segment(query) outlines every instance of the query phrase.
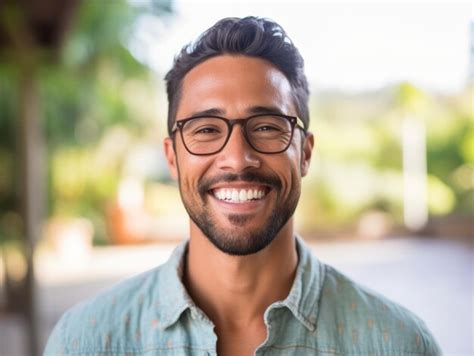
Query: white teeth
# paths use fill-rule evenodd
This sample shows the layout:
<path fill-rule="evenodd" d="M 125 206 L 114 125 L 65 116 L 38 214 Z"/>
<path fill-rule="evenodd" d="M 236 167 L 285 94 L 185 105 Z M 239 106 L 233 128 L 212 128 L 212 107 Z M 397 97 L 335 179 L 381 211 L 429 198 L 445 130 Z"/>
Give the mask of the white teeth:
<path fill-rule="evenodd" d="M 240 196 L 238 191 L 236 190 L 232 190 L 231 200 L 235 201 L 239 201 Z"/>
<path fill-rule="evenodd" d="M 252 200 L 256 200 L 261 199 L 265 196 L 265 192 L 263 190 L 253 189 L 232 189 L 223 188 L 219 189 L 216 189 L 213 191 L 214 195 L 217 199 L 224 200 L 236 203 L 249 201 Z"/>
<path fill-rule="evenodd" d="M 246 193 L 246 199 L 249 200 L 253 199 L 253 192 L 252 190 L 248 190 Z"/>

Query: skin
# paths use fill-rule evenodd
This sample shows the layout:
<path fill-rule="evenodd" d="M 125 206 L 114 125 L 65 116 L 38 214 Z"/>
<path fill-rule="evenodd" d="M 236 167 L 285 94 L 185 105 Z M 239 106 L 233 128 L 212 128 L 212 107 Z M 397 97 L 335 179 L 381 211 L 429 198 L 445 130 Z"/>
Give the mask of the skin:
<path fill-rule="evenodd" d="M 301 187 L 301 178 L 307 174 L 314 142 L 313 134 L 308 133 L 302 142 L 302 130 L 296 129 L 291 145 L 286 152 L 269 155 L 256 152 L 246 143 L 239 126 L 235 126 L 226 147 L 219 153 L 208 156 L 195 156 L 186 151 L 179 135 L 176 136 L 175 149 L 170 138 L 165 139 L 164 147 L 171 174 L 179 182 L 181 195 L 188 212 L 203 209 L 211 216 L 216 227 L 222 231 L 231 231 L 235 240 L 248 238 L 267 221 L 277 206 L 298 201 Z M 257 347 L 264 342 L 267 335 L 263 317 L 264 312 L 269 305 L 288 296 L 294 279 L 298 259 L 294 236 L 293 217 L 290 218 L 266 247 L 255 253 L 239 256 L 226 253 L 215 247 L 196 224 L 190 219 L 190 240 L 183 281 L 192 299 L 215 324 L 218 338 L 217 349 L 219 355 L 252 355 Z M 178 121 L 204 110 L 219 109 L 226 118 L 243 118 L 250 116 L 254 107 L 271 107 L 285 114 L 296 116 L 290 84 L 285 76 L 270 63 L 262 59 L 243 56 L 221 55 L 204 61 L 188 72 L 183 81 L 182 94 L 176 116 Z M 209 194 L 203 198 L 199 193 L 199 187 L 203 180 L 227 174 L 240 174 L 250 172 L 277 177 L 282 185 L 279 189 L 272 189 L 260 203 L 247 206 L 231 206 L 223 204 Z M 254 187 L 255 183 L 237 181 L 232 183 L 219 181 L 218 186 L 245 188 Z M 242 217 L 237 225 L 230 215 Z"/>

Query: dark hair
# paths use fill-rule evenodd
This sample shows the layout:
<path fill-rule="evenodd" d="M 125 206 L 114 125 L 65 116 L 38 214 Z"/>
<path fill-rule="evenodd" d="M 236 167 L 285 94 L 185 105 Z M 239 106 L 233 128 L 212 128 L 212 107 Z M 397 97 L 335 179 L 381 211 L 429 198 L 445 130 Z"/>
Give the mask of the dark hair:
<path fill-rule="evenodd" d="M 308 102 L 309 92 L 307 80 L 304 71 L 304 61 L 299 52 L 280 25 L 270 20 L 251 16 L 253 17 L 238 18 L 232 17 L 222 19 L 206 31 L 194 42 L 183 47 L 179 54 L 175 57 L 173 66 L 165 77 L 168 99 L 168 132 L 170 136 L 180 98 L 181 85 L 184 77 L 195 66 L 212 57 L 224 54 L 235 54 L 261 58 L 270 62 L 284 74 L 291 84 L 297 113 L 304 123 L 305 129 L 309 127 L 309 117 Z"/>

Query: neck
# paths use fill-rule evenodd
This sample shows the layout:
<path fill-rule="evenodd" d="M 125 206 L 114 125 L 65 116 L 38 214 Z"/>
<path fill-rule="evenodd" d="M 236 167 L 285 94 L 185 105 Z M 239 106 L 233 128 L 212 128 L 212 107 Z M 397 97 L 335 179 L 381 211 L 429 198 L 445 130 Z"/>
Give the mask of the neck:
<path fill-rule="evenodd" d="M 279 300 L 285 299 L 289 293 L 294 279 L 298 260 L 293 231 L 293 222 L 291 218 L 286 225 L 282 228 L 270 245 L 257 253 L 246 256 L 232 256 L 219 251 L 202 233 L 198 227 L 191 223 L 191 234 L 184 277 L 184 282 L 189 293 L 194 301 L 214 323 L 218 330 L 222 328 L 243 329 L 250 325 L 263 324 L 263 313 L 269 305 Z"/>

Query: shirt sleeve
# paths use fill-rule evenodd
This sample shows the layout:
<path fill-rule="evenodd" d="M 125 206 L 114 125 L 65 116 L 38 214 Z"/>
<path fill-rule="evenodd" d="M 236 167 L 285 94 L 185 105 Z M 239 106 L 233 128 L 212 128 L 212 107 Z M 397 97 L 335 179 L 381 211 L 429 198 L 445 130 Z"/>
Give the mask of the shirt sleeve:
<path fill-rule="evenodd" d="M 427 356 L 442 356 L 443 354 L 440 347 L 431 333 L 426 326 L 424 322 L 423 323 L 423 339 L 425 346 L 425 351 L 424 355 Z"/>
<path fill-rule="evenodd" d="M 49 337 L 44 351 L 42 356 L 52 356 L 63 355 L 65 354 L 64 335 L 64 331 L 66 315 L 64 315 L 55 326 L 52 332 Z"/>

